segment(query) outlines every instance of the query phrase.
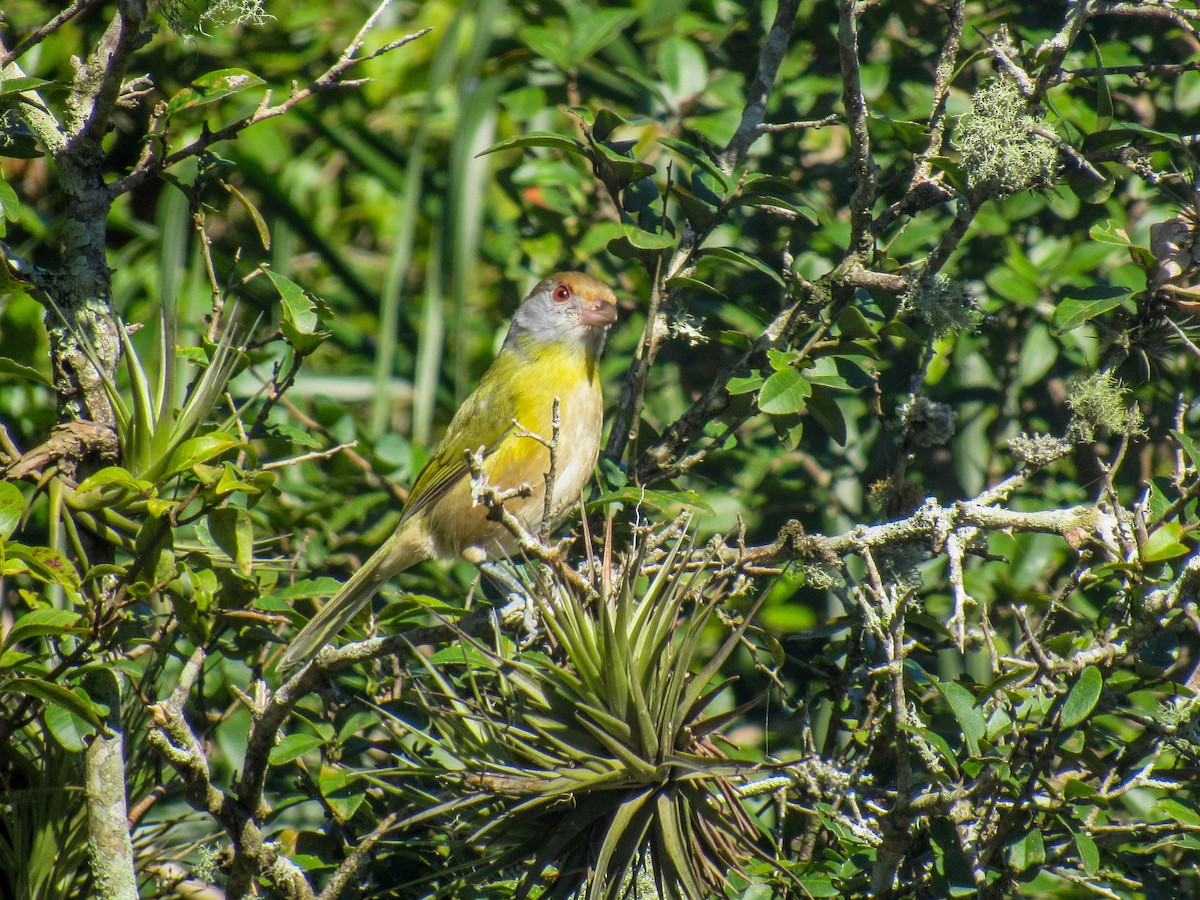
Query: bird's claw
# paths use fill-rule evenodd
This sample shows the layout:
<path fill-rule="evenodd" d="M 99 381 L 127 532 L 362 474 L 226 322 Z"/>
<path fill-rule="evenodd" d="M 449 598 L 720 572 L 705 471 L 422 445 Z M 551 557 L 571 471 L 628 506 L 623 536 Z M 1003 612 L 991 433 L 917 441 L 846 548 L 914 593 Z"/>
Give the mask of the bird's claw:
<path fill-rule="evenodd" d="M 526 593 L 523 597 L 522 625 L 523 635 L 520 641 L 520 648 L 526 649 L 534 644 L 540 635 L 540 619 L 537 608 L 536 602 L 530 594 Z"/>

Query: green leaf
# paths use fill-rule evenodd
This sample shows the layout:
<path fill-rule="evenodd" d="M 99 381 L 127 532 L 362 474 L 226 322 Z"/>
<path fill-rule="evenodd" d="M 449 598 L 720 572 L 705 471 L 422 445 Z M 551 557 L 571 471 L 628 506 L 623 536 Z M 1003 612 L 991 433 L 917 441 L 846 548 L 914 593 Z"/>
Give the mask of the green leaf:
<path fill-rule="evenodd" d="M 803 407 L 812 390 L 811 386 L 795 368 L 788 368 L 771 375 L 763 385 L 759 395 L 759 407 L 763 412 L 773 415 L 782 415 L 794 413 Z"/>
<path fill-rule="evenodd" d="M 717 247 L 704 249 L 700 254 L 701 257 L 722 260 L 745 266 L 760 272 L 782 286 L 783 280 L 780 274 L 755 257 L 729 247 Z"/>
<path fill-rule="evenodd" d="M 694 290 L 703 294 L 716 297 L 723 299 L 727 299 L 723 293 L 705 281 L 687 276 L 676 276 L 669 279 L 666 284 L 670 289 L 687 289 Z"/>
<path fill-rule="evenodd" d="M 1161 562 L 1181 556 L 1189 552 L 1189 548 L 1181 542 L 1184 532 L 1183 524 L 1176 522 L 1169 522 L 1162 525 L 1149 535 L 1148 539 L 1142 548 L 1141 558 L 1143 563 L 1149 564 Z"/>
<path fill-rule="evenodd" d="M 30 547 L 16 543 L 9 543 L 4 547 L 3 574 L 27 573 L 40 580 L 50 584 L 58 584 L 77 592 L 81 582 L 79 574 L 73 563 L 61 553 L 48 547 Z"/>
<path fill-rule="evenodd" d="M 634 247 L 645 250 L 661 250 L 673 247 L 676 241 L 674 236 L 666 232 L 657 233 L 648 231 L 626 223 L 623 228 L 625 236 Z"/>
<path fill-rule="evenodd" d="M 24 512 L 25 505 L 23 496 L 18 488 L 10 482 L 0 482 L 0 539 L 8 539 L 15 531 Z"/>
<path fill-rule="evenodd" d="M 795 370 L 794 364 L 800 357 L 799 352 L 792 350 L 786 351 L 774 349 L 769 349 L 767 352 L 769 362 L 772 368 L 778 372 L 780 371 Z"/>
<path fill-rule="evenodd" d="M 733 205 L 773 208 L 786 211 L 790 217 L 802 217 L 814 225 L 819 224 L 818 215 L 814 209 L 800 200 L 797 195 L 795 182 L 775 176 L 769 176 L 758 173 L 750 173 L 745 176 L 738 193 L 733 199 Z"/>
<path fill-rule="evenodd" d="M 801 890 L 801 896 L 817 898 L 832 898 L 844 896 L 843 890 L 833 884 L 832 876 L 825 874 L 815 873 L 811 874 L 803 874 L 797 877 Z"/>
<path fill-rule="evenodd" d="M 208 516 L 210 532 L 216 544 L 233 559 L 240 574 L 248 578 L 252 572 L 254 527 L 248 512 L 240 507 L 229 506 L 224 508 L 212 510 Z"/>
<path fill-rule="evenodd" d="M 269 269 L 265 272 L 276 288 L 282 300 L 280 329 L 287 341 L 300 353 L 310 353 L 330 336 L 331 332 L 320 328 L 330 316 L 328 308 L 317 298 L 305 291 L 296 283 Z"/>
<path fill-rule="evenodd" d="M 655 174 L 657 170 L 654 166 L 628 156 L 606 143 L 594 144 L 594 152 L 588 156 L 593 162 L 597 173 L 604 181 L 623 186 Z"/>
<path fill-rule="evenodd" d="M 34 696 L 48 703 L 56 704 L 98 728 L 101 724 L 100 712 L 92 701 L 61 685 L 39 679 L 22 677 L 13 679 L 0 686 L 0 693 L 11 693 Z"/>
<path fill-rule="evenodd" d="M 1200 827 L 1200 813 L 1192 807 L 1170 798 L 1162 798 L 1155 802 L 1153 808 L 1154 813 L 1165 817 L 1171 821 L 1191 827 Z"/>
<path fill-rule="evenodd" d="M 168 474 L 175 474 L 211 460 L 227 452 L 242 448 L 242 444 L 232 436 L 223 432 L 211 432 L 188 440 L 181 444 L 172 455 L 168 468 Z"/>
<path fill-rule="evenodd" d="M 1099 134 L 1107 130 L 1113 125 L 1114 107 L 1110 89 L 1105 74 L 1101 71 L 1095 78 L 1096 90 L 1096 106 L 1097 120 L 1094 131 Z M 1102 69 L 1104 65 L 1100 49 L 1094 37 L 1089 35 L 1090 40 L 1095 58 L 1095 65 L 1097 69 Z"/>
<path fill-rule="evenodd" d="M 70 634 L 82 634 L 87 631 L 82 625 L 82 616 L 70 610 L 50 609 L 41 609 L 29 612 L 19 618 L 5 637 L 1 647 L 5 649 L 25 640 L 39 636 L 64 636 Z"/>
<path fill-rule="evenodd" d="M 627 124 L 627 120 L 613 110 L 606 107 L 598 111 L 592 124 L 592 137 L 598 141 L 603 141 L 609 138 L 613 131 L 622 125 Z"/>
<path fill-rule="evenodd" d="M 847 444 L 847 425 L 842 411 L 829 388 L 815 384 L 806 405 L 807 411 L 821 426 L 834 442 L 843 447 Z"/>
<path fill-rule="evenodd" d="M 325 744 L 325 740 L 317 735 L 307 734 L 288 734 L 269 753 L 269 764 L 278 766 L 291 762 L 309 752 Z"/>
<path fill-rule="evenodd" d="M 737 376 L 730 378 L 726 385 L 726 389 L 730 394 L 734 396 L 753 392 L 758 390 L 764 383 L 763 377 L 756 373 L 748 376 Z"/>
<path fill-rule="evenodd" d="M 252 201 L 233 185 L 221 180 L 221 185 L 238 200 L 249 215 L 255 227 L 264 250 L 270 250 L 271 244 L 271 236 L 266 221 Z"/>
<path fill-rule="evenodd" d="M 929 146 L 930 130 L 927 124 L 916 122 L 892 119 L 888 118 L 887 122 L 902 147 L 911 153 L 921 153 Z"/>
<path fill-rule="evenodd" d="M 1076 196 L 1085 203 L 1096 204 L 1101 204 L 1108 200 L 1116 188 L 1117 180 L 1107 172 L 1109 165 L 1102 164 L 1094 167 L 1102 176 L 1098 178 L 1092 171 L 1079 168 L 1072 168 L 1065 174 L 1065 183 Z"/>
<path fill-rule="evenodd" d="M 59 744 L 69 752 L 82 752 L 86 747 L 86 739 L 96 733 L 96 728 L 92 726 L 83 718 L 74 714 L 62 706 L 53 704 L 46 707 L 43 716 L 47 729 Z"/>
<path fill-rule="evenodd" d="M 97 471 L 80 483 L 76 491 L 77 495 L 94 491 L 99 492 L 107 488 L 118 488 L 122 493 L 126 491 L 143 494 L 152 489 L 150 482 L 136 478 L 127 470 L 118 466 L 107 466 Z"/>
<path fill-rule="evenodd" d="M 359 781 L 354 773 L 322 764 L 318 778 L 318 785 L 322 795 L 337 818 L 344 822 L 351 818 L 365 799 L 365 787 L 359 786 Z"/>
<path fill-rule="evenodd" d="M 49 86 L 54 86 L 56 82 L 32 76 L 24 76 L 5 79 L 0 85 L 0 98 L 11 96 L 29 91 L 41 90 Z"/>
<path fill-rule="evenodd" d="M 676 101 L 682 101 L 700 94 L 708 84 L 708 68 L 704 54 L 693 41 L 677 36 L 670 36 L 659 45 L 657 59 L 659 70 L 663 80 L 669 87 Z"/>
<path fill-rule="evenodd" d="M 726 191 L 730 185 L 730 179 L 703 149 L 685 141 L 669 137 L 659 137 L 657 142 L 667 147 L 700 167 L 720 183 Z"/>
<path fill-rule="evenodd" d="M 637 12 L 632 9 L 600 9 L 591 12 L 573 22 L 572 31 L 568 52 L 569 64 L 559 68 L 570 69 L 577 67 L 580 62 L 590 57 L 614 40 L 625 27 L 637 18 Z"/>
<path fill-rule="evenodd" d="M 168 101 L 165 116 L 170 117 L 182 111 L 210 104 L 225 98 L 265 84 L 262 79 L 250 72 L 241 69 L 231 68 L 210 72 L 193 81 L 191 86 L 182 90 Z"/>
<path fill-rule="evenodd" d="M 1060 334 L 1067 332 L 1098 316 L 1103 314 L 1121 305 L 1131 294 L 1130 289 L 1119 286 L 1107 285 L 1094 285 L 1083 289 L 1075 289 L 1067 293 L 1055 309 L 1051 317 L 1051 326 Z"/>
<path fill-rule="evenodd" d="M 837 316 L 836 323 L 841 334 L 850 338 L 860 338 L 873 341 L 877 336 L 875 330 L 857 307 L 847 307 Z"/>
<path fill-rule="evenodd" d="M 1192 467 L 1195 468 L 1200 468 L 1200 446 L 1191 437 L 1184 433 L 1177 430 L 1172 429 L 1172 433 L 1188 456 Z"/>
<path fill-rule="evenodd" d="M 1100 854 L 1096 843 L 1088 834 L 1073 830 L 1072 835 L 1084 871 L 1089 875 L 1093 875 L 1098 871 L 1100 864 Z"/>
<path fill-rule="evenodd" d="M 19 200 L 14 188 L 0 177 L 0 238 L 6 234 L 6 222 L 15 221 L 19 216 Z"/>
<path fill-rule="evenodd" d="M 1008 859 L 1013 868 L 1018 872 L 1022 872 L 1037 868 L 1044 864 L 1046 857 L 1044 839 L 1041 831 L 1035 828 L 1022 837 L 1008 845 Z"/>
<path fill-rule="evenodd" d="M 42 157 L 45 153 L 37 137 L 25 122 L 19 120 L 5 124 L 5 140 L 0 143 L 0 157 L 23 159 L 34 159 Z M 0 269 L 0 274 L 4 274 L 4 269 Z"/>
<path fill-rule="evenodd" d="M 527 46 L 536 54 L 548 60 L 561 70 L 567 71 L 573 68 L 569 43 L 559 30 L 536 25 L 529 25 L 521 29 L 520 36 Z"/>
<path fill-rule="evenodd" d="M 1070 690 L 1063 705 L 1061 719 L 1064 728 L 1072 728 L 1086 719 L 1091 713 L 1100 697 L 1103 686 L 1103 676 L 1096 666 L 1089 665 L 1081 672 L 1079 677 Z"/>
<path fill-rule="evenodd" d="M 0 357 L 0 376 L 12 376 L 34 382 L 43 386 L 53 388 L 52 382 L 40 372 L 33 368 L 6 357 Z"/>
<path fill-rule="evenodd" d="M 481 156 L 510 149 L 534 147 L 543 147 L 564 150 L 582 156 L 587 156 L 586 148 L 584 144 L 578 140 L 560 134 L 548 132 L 533 132 L 523 136 L 502 141 L 492 145 L 478 155 Z"/>
<path fill-rule="evenodd" d="M 966 174 L 960 163 L 947 157 L 934 157 L 929 161 L 932 167 L 942 172 L 947 182 L 960 194 L 964 195 L 968 193 Z"/>
<path fill-rule="evenodd" d="M 945 682 L 934 679 L 933 683 L 949 705 L 963 732 L 970 756 L 975 757 L 979 755 L 979 741 L 986 733 L 986 720 L 982 711 L 977 707 L 975 698 L 969 689 L 957 682 Z"/>

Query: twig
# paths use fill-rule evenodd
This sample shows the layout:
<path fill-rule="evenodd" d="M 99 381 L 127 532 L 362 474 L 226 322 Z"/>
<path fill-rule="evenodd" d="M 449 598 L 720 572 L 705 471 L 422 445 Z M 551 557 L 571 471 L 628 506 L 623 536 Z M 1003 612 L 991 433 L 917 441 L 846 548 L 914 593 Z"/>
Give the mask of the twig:
<path fill-rule="evenodd" d="M 268 471 L 298 464 L 315 459 L 322 459 L 332 457 L 338 453 L 357 446 L 359 441 L 355 440 L 325 450 L 315 451 L 284 460 L 273 461 L 260 465 L 259 470 Z"/>
<path fill-rule="evenodd" d="M 763 123 L 767 103 L 790 39 L 797 15 L 799 0 L 782 0 L 778 5 L 774 21 L 761 49 L 755 76 L 747 93 L 747 99 L 738 128 L 719 158 L 719 164 L 725 172 L 730 173 L 739 165 L 758 136 L 762 133 L 758 127 Z"/>
<path fill-rule="evenodd" d="M 360 871 L 374 848 L 400 820 L 400 814 L 395 811 L 385 816 L 373 830 L 359 842 L 352 852 L 338 868 L 319 896 L 317 900 L 336 900 L 349 885 L 356 874 Z"/>
<path fill-rule="evenodd" d="M 471 478 L 472 502 L 487 509 L 489 517 L 502 524 L 514 539 L 521 553 L 546 564 L 560 577 L 583 596 L 590 597 L 595 596 L 595 591 L 591 584 L 565 562 L 560 548 L 543 543 L 525 527 L 524 523 L 504 505 L 508 500 L 531 497 L 534 489 L 528 483 L 507 489 L 498 489 L 489 483 L 483 468 L 483 458 L 480 452 L 465 451 L 464 455 Z"/>
<path fill-rule="evenodd" d="M 963 566 L 964 542 L 960 537 L 958 531 L 953 531 L 946 537 L 945 547 L 949 563 L 949 578 L 954 599 L 954 610 L 949 624 L 951 633 L 955 638 L 959 652 L 965 651 L 966 623 L 965 611 L 970 599 L 965 590 Z"/>
<path fill-rule="evenodd" d="M 850 156 L 850 172 L 855 185 L 850 201 L 851 233 L 849 250 L 864 259 L 872 247 L 871 217 L 876 195 L 875 191 L 874 164 L 871 158 L 870 139 L 868 128 L 868 113 L 862 89 L 859 56 L 857 19 L 864 8 L 859 0 L 839 0 L 839 18 L 838 37 L 839 59 L 843 83 L 843 101 L 849 125 L 851 143 Z"/>
<path fill-rule="evenodd" d="M 101 0 L 76 0 L 70 6 L 36 29 L 20 42 L 11 50 L 0 54 L 0 71 L 12 62 L 18 59 L 72 19 L 98 4 Z"/>
<path fill-rule="evenodd" d="M 778 133 L 796 130 L 810 129 L 817 130 L 841 122 L 844 118 L 835 112 L 820 119 L 796 121 L 783 123 L 762 123 L 757 126 L 758 133 Z"/>
<path fill-rule="evenodd" d="M 1151 2 L 1142 3 L 1124 2 L 1095 2 L 1094 15 L 1109 15 L 1168 19 L 1192 35 L 1196 35 L 1197 29 L 1193 23 L 1200 23 L 1200 11 L 1185 9 L 1163 3 Z"/>
<path fill-rule="evenodd" d="M 1200 60 L 1191 60 L 1185 63 L 1173 64 L 1147 63 L 1117 66 L 1084 67 L 1076 69 L 1062 70 L 1056 83 L 1063 83 L 1079 78 L 1118 76 L 1175 76 L 1194 71 L 1200 71 Z"/>
<path fill-rule="evenodd" d="M 1036 54 L 1040 61 L 1041 68 L 1033 94 L 1028 97 L 1033 102 L 1040 103 L 1045 94 L 1054 84 L 1067 53 L 1081 34 L 1087 22 L 1098 5 L 1096 0 L 1067 0 L 1067 8 L 1062 27 L 1054 36 L 1040 46 Z"/>
<path fill-rule="evenodd" d="M 651 282 L 651 291 L 646 316 L 646 325 L 623 383 L 620 399 L 613 415 L 605 456 L 619 464 L 627 446 L 635 440 L 644 400 L 644 385 L 650 367 L 666 329 L 661 314 L 664 297 L 664 288 L 662 276 L 662 255 L 656 258 L 655 269 Z"/>
<path fill-rule="evenodd" d="M 425 28 L 393 41 L 373 53 L 361 58 L 354 56 L 368 33 L 375 25 L 392 0 L 382 0 L 341 56 L 328 70 L 302 89 L 294 85 L 287 98 L 279 104 L 271 106 L 269 92 L 255 112 L 215 131 L 205 131 L 189 144 L 172 153 L 157 157 L 143 157 L 128 175 L 111 183 L 108 187 L 109 196 L 114 198 L 131 190 L 152 177 L 184 160 L 198 155 L 213 144 L 232 138 L 251 125 L 286 114 L 299 103 L 320 92 L 337 87 L 352 87 L 365 83 L 361 81 L 342 81 L 341 76 L 352 66 L 403 46 L 429 33 L 433 29 Z"/>
<path fill-rule="evenodd" d="M 1029 131 L 1042 137 L 1055 144 L 1061 152 L 1073 161 L 1077 167 L 1098 181 L 1103 182 L 1106 177 L 1097 170 L 1087 158 L 1051 129 L 1038 124 L 1030 125 Z"/>
<path fill-rule="evenodd" d="M 554 510 L 553 506 L 555 481 L 557 477 L 558 457 L 560 430 L 560 399 L 556 396 L 553 400 L 551 421 L 552 435 L 547 447 L 549 454 L 549 468 L 545 475 L 545 491 L 542 523 L 539 532 L 541 540 L 544 544 L 548 544 L 553 521 Z"/>
<path fill-rule="evenodd" d="M 1032 79 L 1022 66 L 1013 59 L 1014 52 L 1006 30 L 1002 30 L 998 38 L 976 29 L 977 34 L 987 43 L 991 55 L 997 66 L 1005 72 L 1017 85 L 1021 93 L 1029 101 L 1035 96 L 1036 88 Z"/>
<path fill-rule="evenodd" d="M 909 191 L 921 181 L 927 181 L 932 175 L 931 161 L 941 154 L 945 135 L 946 119 L 946 105 L 958 57 L 964 23 L 964 12 L 965 0 L 955 0 L 948 11 L 949 26 L 935 71 L 935 82 L 929 123 L 930 135 L 926 148 L 921 157 Z"/>
<path fill-rule="evenodd" d="M 385 490 L 401 503 L 407 501 L 408 491 L 391 481 L 383 478 L 376 473 L 368 460 L 353 449 L 344 448 L 343 452 L 347 459 L 357 468 L 362 471 L 367 484 L 375 488 Z M 278 402 L 305 427 L 329 437 L 331 432 L 312 418 L 286 396 L 281 396 Z"/>

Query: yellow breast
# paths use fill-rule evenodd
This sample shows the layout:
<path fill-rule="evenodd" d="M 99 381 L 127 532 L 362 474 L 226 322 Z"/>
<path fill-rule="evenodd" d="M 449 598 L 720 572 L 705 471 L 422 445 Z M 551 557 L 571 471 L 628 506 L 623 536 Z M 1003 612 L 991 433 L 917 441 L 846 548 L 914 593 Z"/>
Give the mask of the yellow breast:
<path fill-rule="evenodd" d="M 592 475 L 599 452 L 603 420 L 603 400 L 595 361 L 577 348 L 540 345 L 517 358 L 503 356 L 494 363 L 502 369 L 495 375 L 513 387 L 506 398 L 510 406 L 507 410 L 477 409 L 475 414 L 515 419 L 516 425 L 485 458 L 482 470 L 490 485 L 499 490 L 511 490 L 527 484 L 530 496 L 510 500 L 504 505 L 535 534 L 541 526 L 545 510 L 546 477 L 551 468 L 549 445 L 553 437 L 553 409 L 556 398 L 559 404 L 558 452 L 553 482 L 552 522 L 556 523 L 569 513 Z M 463 479 L 424 514 L 425 527 L 430 535 L 434 556 L 469 555 L 469 548 L 478 547 L 491 557 L 516 552 L 516 544 L 503 524 L 487 520 L 487 509 L 472 505 L 469 479 Z"/>

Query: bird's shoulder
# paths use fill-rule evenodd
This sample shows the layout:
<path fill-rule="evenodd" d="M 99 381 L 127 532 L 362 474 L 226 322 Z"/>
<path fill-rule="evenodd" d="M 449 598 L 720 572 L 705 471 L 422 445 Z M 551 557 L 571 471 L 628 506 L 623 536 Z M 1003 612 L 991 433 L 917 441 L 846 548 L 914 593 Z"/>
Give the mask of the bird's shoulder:
<path fill-rule="evenodd" d="M 402 518 L 408 519 L 432 502 L 467 473 L 465 454 L 482 450 L 485 456 L 492 452 L 513 429 L 514 388 L 512 371 L 502 353 L 483 376 L 479 384 L 457 410 L 444 435 L 413 484 Z"/>

